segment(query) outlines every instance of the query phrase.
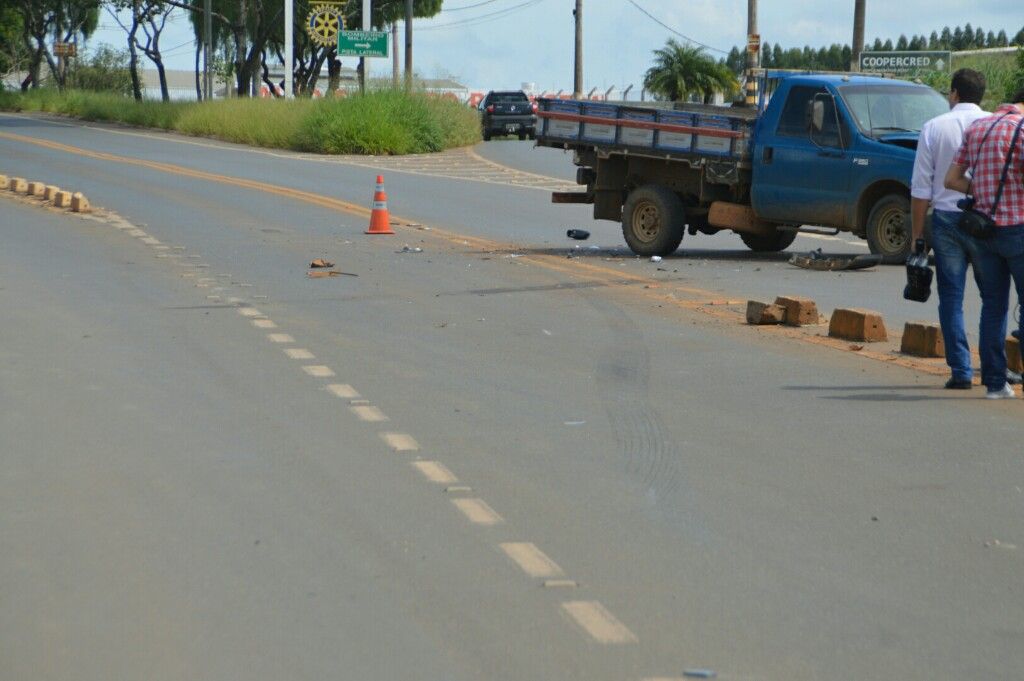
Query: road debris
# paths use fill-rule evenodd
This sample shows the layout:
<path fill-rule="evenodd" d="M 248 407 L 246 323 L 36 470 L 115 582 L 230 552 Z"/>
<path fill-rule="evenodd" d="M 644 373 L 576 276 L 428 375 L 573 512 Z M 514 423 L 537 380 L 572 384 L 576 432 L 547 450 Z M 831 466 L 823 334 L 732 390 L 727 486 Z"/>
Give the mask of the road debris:
<path fill-rule="evenodd" d="M 411 247 L 408 245 L 404 245 L 401 251 L 397 251 L 397 253 L 419 253 L 423 252 L 423 249 L 419 247 Z"/>
<path fill-rule="evenodd" d="M 657 263 L 662 261 L 662 256 L 654 255 L 650 257 L 650 262 L 652 262 Z"/>
<path fill-rule="evenodd" d="M 343 272 L 335 270 L 328 270 L 326 271 L 311 271 L 307 273 L 307 277 L 316 279 L 321 278 L 327 278 L 344 276 L 357 277 L 359 276 L 353 273 Z"/>
<path fill-rule="evenodd" d="M 309 266 L 312 268 L 329 268 L 334 266 L 334 263 L 321 258 L 317 258 L 312 261 Z"/>
<path fill-rule="evenodd" d="M 819 248 L 804 255 L 794 254 L 788 262 L 793 265 L 806 269 L 822 271 L 854 270 L 870 268 L 879 265 L 881 261 L 881 255 L 833 256 L 827 256 L 823 254 L 822 249 Z"/>
<path fill-rule="evenodd" d="M 579 240 L 587 240 L 590 236 L 590 232 L 585 230 L 579 229 L 569 229 L 566 234 L 568 238 Z"/>
<path fill-rule="evenodd" d="M 695 678 L 702 678 L 706 679 L 711 678 L 716 678 L 717 674 L 714 670 L 708 669 L 688 669 L 683 671 L 684 677 Z"/>

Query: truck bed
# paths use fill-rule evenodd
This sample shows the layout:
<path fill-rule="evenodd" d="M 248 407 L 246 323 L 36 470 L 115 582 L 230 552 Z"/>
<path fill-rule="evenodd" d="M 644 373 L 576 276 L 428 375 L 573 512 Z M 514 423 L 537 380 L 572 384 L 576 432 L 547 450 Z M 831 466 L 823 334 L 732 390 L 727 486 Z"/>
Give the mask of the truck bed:
<path fill-rule="evenodd" d="M 663 159 L 684 160 L 694 164 L 703 160 L 732 162 L 740 166 L 746 165 L 749 159 L 749 142 L 757 115 L 756 110 L 705 105 L 680 105 L 672 109 L 639 106 L 634 104 L 614 104 L 599 102 L 542 98 L 537 100 L 538 116 L 537 145 L 578 150 L 594 149 L 602 154 L 629 154 Z"/>

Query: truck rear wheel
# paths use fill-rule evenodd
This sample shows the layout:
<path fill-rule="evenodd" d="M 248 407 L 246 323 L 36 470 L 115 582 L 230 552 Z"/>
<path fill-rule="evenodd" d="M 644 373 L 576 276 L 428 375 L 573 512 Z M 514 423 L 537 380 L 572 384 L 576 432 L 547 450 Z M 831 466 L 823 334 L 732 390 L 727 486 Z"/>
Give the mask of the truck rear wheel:
<path fill-rule="evenodd" d="M 897 264 L 905 261 L 911 249 L 911 225 L 909 200 L 901 194 L 889 194 L 877 201 L 869 214 L 866 226 L 866 237 L 871 254 L 881 255 L 884 263 Z"/>
<path fill-rule="evenodd" d="M 647 256 L 657 255 L 666 256 L 675 252 L 683 238 L 685 226 L 685 210 L 681 200 L 675 193 L 665 187 L 651 184 L 637 188 L 630 193 L 623 207 L 622 218 L 623 235 L 628 246 L 636 255 Z"/>
<path fill-rule="evenodd" d="M 787 230 L 776 230 L 772 235 L 757 235 L 745 233 L 740 233 L 740 237 L 745 245 L 754 252 L 776 252 L 784 250 L 793 243 L 797 235 L 797 231 Z"/>

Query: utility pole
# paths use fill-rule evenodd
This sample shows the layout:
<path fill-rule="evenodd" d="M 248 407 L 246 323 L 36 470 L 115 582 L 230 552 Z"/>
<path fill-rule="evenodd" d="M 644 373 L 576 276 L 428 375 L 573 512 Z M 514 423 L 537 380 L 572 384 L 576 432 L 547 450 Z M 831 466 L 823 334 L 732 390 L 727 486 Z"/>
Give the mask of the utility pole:
<path fill-rule="evenodd" d="M 294 0 L 285 0 L 285 39 L 284 70 L 285 90 L 284 94 L 285 98 L 290 99 L 294 96 L 293 71 L 294 27 Z"/>
<path fill-rule="evenodd" d="M 575 8 L 573 13 L 575 20 L 575 58 L 574 81 L 574 98 L 579 100 L 582 96 L 583 84 L 583 0 L 575 0 Z"/>
<path fill-rule="evenodd" d="M 213 99 L 213 77 L 211 65 L 212 49 L 212 11 L 211 4 L 212 0 L 204 0 L 204 45 L 203 49 L 204 57 L 204 85 L 205 97 L 208 101 Z"/>
<path fill-rule="evenodd" d="M 405 0 L 405 88 L 407 92 L 411 92 L 413 83 L 413 0 Z"/>
<path fill-rule="evenodd" d="M 392 43 L 393 88 L 397 89 L 399 85 L 400 73 L 400 66 L 399 43 L 397 20 L 391 24 Z"/>
<path fill-rule="evenodd" d="M 757 97 L 757 81 L 754 71 L 758 68 L 760 60 L 760 38 L 757 25 L 757 0 L 748 0 L 748 10 L 747 31 L 748 35 L 746 64 L 747 70 L 745 89 L 745 102 L 748 107 L 756 107 Z"/>
<path fill-rule="evenodd" d="M 851 47 L 851 59 L 850 70 L 855 72 L 860 70 L 860 55 L 863 49 L 864 45 L 865 8 L 866 0 L 855 0 L 854 26 L 853 31 L 853 39 Z"/>

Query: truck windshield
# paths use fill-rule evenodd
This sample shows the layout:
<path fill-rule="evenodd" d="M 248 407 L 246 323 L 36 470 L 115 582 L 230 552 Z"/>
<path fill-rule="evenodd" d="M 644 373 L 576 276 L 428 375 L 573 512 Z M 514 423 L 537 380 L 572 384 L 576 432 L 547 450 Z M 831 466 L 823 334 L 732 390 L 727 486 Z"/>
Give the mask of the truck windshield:
<path fill-rule="evenodd" d="M 900 132 L 919 132 L 926 121 L 949 110 L 948 101 L 931 88 L 918 86 L 882 85 L 856 85 L 840 86 L 838 89 L 861 130 L 867 135 L 877 137 Z"/>

